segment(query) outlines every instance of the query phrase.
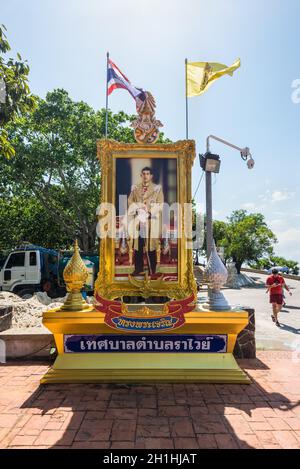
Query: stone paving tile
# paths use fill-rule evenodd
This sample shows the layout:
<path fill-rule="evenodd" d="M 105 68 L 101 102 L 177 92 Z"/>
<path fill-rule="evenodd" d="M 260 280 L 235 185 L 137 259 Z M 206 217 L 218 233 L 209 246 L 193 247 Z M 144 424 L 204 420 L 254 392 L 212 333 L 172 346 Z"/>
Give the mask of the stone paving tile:
<path fill-rule="evenodd" d="M 67 446 L 71 445 L 73 441 L 77 431 L 71 430 L 43 430 L 38 437 L 34 441 L 33 445 L 43 445 L 47 444 L 49 446 L 60 446 L 62 445 Z"/>
<path fill-rule="evenodd" d="M 138 409 L 131 408 L 127 409 L 126 408 L 118 409 L 110 408 L 106 410 L 105 414 L 105 418 L 112 419 L 126 419 L 124 420 L 135 419 L 136 421 L 138 414 Z M 144 409 L 139 409 L 139 411 L 143 410 Z M 155 414 L 156 416 L 156 412 L 155 410 Z M 148 415 L 147 413 L 144 415 Z M 140 412 L 139 415 L 141 415 Z"/>
<path fill-rule="evenodd" d="M 291 428 L 287 422 L 280 418 L 274 417 L 276 418 L 267 418 L 267 422 L 269 423 L 273 430 L 290 430 Z"/>
<path fill-rule="evenodd" d="M 158 409 L 158 415 L 160 416 L 173 417 L 185 416 L 189 416 L 189 410 L 188 406 L 177 405 L 175 406 L 160 406 Z"/>
<path fill-rule="evenodd" d="M 158 415 L 158 413 L 157 409 L 151 409 L 145 408 L 147 409 L 138 409 L 138 416 L 153 416 L 153 417 Z"/>
<path fill-rule="evenodd" d="M 214 436 L 217 443 L 217 447 L 220 449 L 238 449 L 238 445 L 233 436 L 228 434 L 215 434 Z"/>
<path fill-rule="evenodd" d="M 252 379 L 251 385 L 201 384 L 197 383 L 141 385 L 85 384 L 63 384 L 39 386 L 39 378 L 47 371 L 48 364 L 24 363 L 10 363 L 0 367 L 0 448 L 91 448 L 120 449 L 133 448 L 158 449 L 239 448 L 245 449 L 258 448 L 269 449 L 300 448 L 300 364 L 292 362 L 290 352 L 258 352 L 258 359 L 239 361 Z"/>
<path fill-rule="evenodd" d="M 243 434 L 242 438 L 237 438 L 237 443 L 239 448 L 242 449 L 263 449 L 263 447 L 257 436 L 253 434 Z"/>
<path fill-rule="evenodd" d="M 12 440 L 18 435 L 19 429 L 20 428 L 12 428 L 14 429 L 10 429 L 10 430 L 2 440 L 0 443 L 0 448 L 5 448 L 10 447 Z"/>
<path fill-rule="evenodd" d="M 295 436 L 293 432 L 287 431 L 277 431 L 273 433 L 275 437 L 282 449 L 299 449 L 299 442 L 296 436 Z"/>
<path fill-rule="evenodd" d="M 286 418 L 285 421 L 290 427 L 291 429 L 296 431 L 300 431 L 300 418 Z"/>
<path fill-rule="evenodd" d="M 193 423 L 196 433 L 207 434 L 223 433 L 225 434 L 229 432 L 229 431 L 226 425 L 226 420 L 224 417 L 217 415 L 206 415 L 208 416 L 203 415 L 200 419 L 193 419 Z"/>
<path fill-rule="evenodd" d="M 78 411 L 70 412 L 68 412 L 63 421 L 61 429 L 64 430 L 66 429 L 71 430 L 78 430 L 84 418 L 85 414 L 84 412 Z M 49 422 L 55 418 L 56 414 L 55 413 Z"/>
<path fill-rule="evenodd" d="M 136 421 L 134 420 L 116 420 L 118 421 L 114 421 L 111 434 L 111 440 L 114 441 L 135 441 Z"/>
<path fill-rule="evenodd" d="M 10 446 L 14 447 L 17 446 L 24 446 L 29 445 L 27 446 L 32 446 L 37 438 L 37 435 L 17 435 L 11 442 Z"/>
<path fill-rule="evenodd" d="M 139 424 L 138 422 L 137 426 L 136 433 L 137 438 L 153 438 L 158 437 L 165 438 L 170 437 L 170 430 L 169 425 L 151 425 Z"/>
<path fill-rule="evenodd" d="M 281 449 L 281 447 L 278 442 L 278 441 L 275 436 L 276 432 L 270 431 L 264 432 L 266 431 L 257 431 L 255 435 L 262 446 L 263 449 Z M 248 438 L 247 434 L 245 437 Z"/>
<path fill-rule="evenodd" d="M 16 424 L 19 419 L 20 419 L 20 415 L 16 414 L 17 415 L 4 413 L 0 415 L 0 428 L 13 428 Z"/>
<path fill-rule="evenodd" d="M 110 448 L 111 449 L 134 449 L 135 447 L 135 442 L 133 441 L 112 441 Z"/>
<path fill-rule="evenodd" d="M 175 449 L 199 449 L 199 446 L 197 438 L 189 437 L 174 437 L 174 445 Z"/>
<path fill-rule="evenodd" d="M 170 424 L 171 436 L 174 437 L 196 437 L 195 432 L 193 426 L 192 419 L 188 417 L 173 417 L 168 420 L 170 420 Z"/>
<path fill-rule="evenodd" d="M 71 447 L 73 449 L 106 449 L 110 448 L 111 443 L 108 441 L 99 441 L 93 442 L 95 441 L 88 441 L 82 442 L 74 441 Z"/>
<path fill-rule="evenodd" d="M 295 430 L 294 435 L 298 440 L 300 444 L 300 431 L 296 431 Z"/>
<path fill-rule="evenodd" d="M 248 434 L 252 434 L 255 432 L 251 429 L 250 425 L 243 416 L 244 415 L 226 415 L 225 420 L 226 418 L 226 425 L 228 429 L 229 432 L 234 434 L 241 435 Z"/>
<path fill-rule="evenodd" d="M 215 438 L 213 434 L 201 434 L 203 435 L 198 435 L 198 444 L 200 449 L 216 449 L 217 447 L 217 443 Z"/>
<path fill-rule="evenodd" d="M 103 411 L 87 411 L 86 413 L 84 412 L 80 412 L 80 413 L 83 417 L 85 414 L 85 419 L 88 420 L 96 420 L 103 419 L 105 412 Z"/>
<path fill-rule="evenodd" d="M 90 420 L 84 419 L 75 437 L 75 441 L 98 441 L 105 440 L 103 441 L 109 440 L 112 427 L 114 421 L 110 419 L 94 420 Z"/>
<path fill-rule="evenodd" d="M 136 450 L 137 449 L 172 449 L 174 448 L 174 444 L 173 439 L 169 438 L 157 438 L 153 437 L 151 438 L 137 438 L 135 445 Z"/>
<path fill-rule="evenodd" d="M 146 425 L 153 426 L 167 426 L 169 423 L 169 419 L 166 417 L 144 416 L 139 416 L 137 422 L 138 424 L 148 426 Z"/>

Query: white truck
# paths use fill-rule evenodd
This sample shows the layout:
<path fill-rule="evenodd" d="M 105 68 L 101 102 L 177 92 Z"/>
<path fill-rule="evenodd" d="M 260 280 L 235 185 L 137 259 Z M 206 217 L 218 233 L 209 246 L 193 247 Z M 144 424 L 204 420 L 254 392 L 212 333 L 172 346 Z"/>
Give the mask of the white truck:
<path fill-rule="evenodd" d="M 59 274 L 58 261 L 58 252 L 56 251 L 29 244 L 27 244 L 17 248 L 9 253 L 0 270 L 0 291 L 9 291 L 14 293 L 25 299 L 30 297 L 37 291 L 49 291 L 55 289 L 58 285 Z"/>
<path fill-rule="evenodd" d="M 14 293 L 25 299 L 31 298 L 36 291 L 46 291 L 50 297 L 64 296 L 66 293 L 65 285 L 63 281 L 63 270 L 72 254 L 71 252 L 64 254 L 58 251 L 41 247 L 31 244 L 25 244 L 11 251 L 0 268 L 0 291 L 9 291 Z M 92 292 L 95 277 L 97 273 L 95 263 L 90 260 L 88 256 L 83 256 L 83 259 L 88 269 L 89 273 L 86 288 L 87 292 Z M 98 257 L 94 255 L 93 260 L 97 261 Z"/>

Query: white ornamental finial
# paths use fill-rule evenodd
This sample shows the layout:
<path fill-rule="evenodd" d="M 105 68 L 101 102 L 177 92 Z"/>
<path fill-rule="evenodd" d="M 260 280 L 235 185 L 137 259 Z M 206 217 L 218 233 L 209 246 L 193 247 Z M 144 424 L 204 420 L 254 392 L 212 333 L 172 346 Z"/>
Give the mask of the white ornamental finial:
<path fill-rule="evenodd" d="M 213 241 L 212 250 L 206 267 L 204 273 L 205 276 L 208 280 L 208 302 L 203 305 L 203 306 L 211 311 L 227 311 L 231 309 L 231 308 L 223 294 L 220 290 L 226 282 L 228 275 L 227 269 L 221 260 L 217 252 L 214 240 Z"/>

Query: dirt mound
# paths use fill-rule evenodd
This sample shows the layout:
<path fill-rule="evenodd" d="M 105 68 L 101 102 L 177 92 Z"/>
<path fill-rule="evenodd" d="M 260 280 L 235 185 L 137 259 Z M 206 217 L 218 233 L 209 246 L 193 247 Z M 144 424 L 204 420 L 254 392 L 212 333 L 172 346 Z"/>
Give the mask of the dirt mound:
<path fill-rule="evenodd" d="M 60 307 L 64 300 L 64 298 L 58 298 L 54 300 L 49 297 L 46 292 L 37 292 L 32 298 L 25 300 L 10 292 L 0 292 L 0 307 L 12 306 L 13 310 L 12 328 L 42 327 L 42 313 L 49 309 Z"/>

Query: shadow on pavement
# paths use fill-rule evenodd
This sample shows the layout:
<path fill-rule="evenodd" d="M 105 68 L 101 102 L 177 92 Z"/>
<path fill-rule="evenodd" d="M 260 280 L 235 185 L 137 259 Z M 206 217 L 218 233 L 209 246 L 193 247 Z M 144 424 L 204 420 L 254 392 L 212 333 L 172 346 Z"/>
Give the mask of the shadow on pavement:
<path fill-rule="evenodd" d="M 280 447 L 278 442 L 260 441 L 263 431 L 255 432 L 268 427 L 267 417 L 272 417 L 278 422 L 278 412 L 282 416 L 299 406 L 300 400 L 291 400 L 282 393 L 274 390 L 274 386 L 284 389 L 276 377 L 273 387 L 272 371 L 266 363 L 258 359 L 238 360 L 251 379 L 251 385 L 209 384 L 137 384 L 133 385 L 119 384 L 53 384 L 40 386 L 20 408 L 31 409 L 30 413 L 46 419 L 43 428 L 33 445 L 57 448 L 119 448 L 123 449 L 136 448 L 159 449 L 178 448 L 237 448 Z M 289 373 L 284 378 L 290 386 Z"/>
<path fill-rule="evenodd" d="M 283 330 L 288 331 L 295 334 L 300 334 L 300 328 L 295 328 L 291 326 L 285 324 L 281 322 L 280 321 L 280 326 L 279 328 Z"/>

